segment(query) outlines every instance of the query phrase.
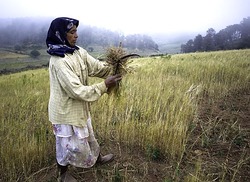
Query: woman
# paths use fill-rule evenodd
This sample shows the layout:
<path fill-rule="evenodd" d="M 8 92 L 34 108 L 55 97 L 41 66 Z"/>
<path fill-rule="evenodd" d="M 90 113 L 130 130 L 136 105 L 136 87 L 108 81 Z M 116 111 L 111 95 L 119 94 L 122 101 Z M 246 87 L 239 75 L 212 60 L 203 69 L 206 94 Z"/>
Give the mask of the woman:
<path fill-rule="evenodd" d="M 79 21 L 75 19 L 64 17 L 53 19 L 48 31 L 46 42 L 48 49 L 47 51 L 51 56 L 49 64 L 50 86 L 49 113 L 49 119 L 52 123 L 54 132 L 56 139 L 56 157 L 59 171 L 59 175 L 58 179 L 61 181 L 67 181 L 67 178 L 74 178 L 67 173 L 68 165 L 72 165 L 77 167 L 88 168 L 92 167 L 96 162 L 105 163 L 111 161 L 113 158 L 113 154 L 109 154 L 105 156 L 100 156 L 100 148 L 93 131 L 90 114 L 90 107 L 89 103 L 98 100 L 109 88 L 113 87 L 122 79 L 121 75 L 109 76 L 111 69 L 91 56 L 82 48 L 76 45 L 77 37 L 78 39 L 77 28 L 79 24 Z M 88 86 L 88 76 L 93 76 L 106 79 L 102 82 Z"/>

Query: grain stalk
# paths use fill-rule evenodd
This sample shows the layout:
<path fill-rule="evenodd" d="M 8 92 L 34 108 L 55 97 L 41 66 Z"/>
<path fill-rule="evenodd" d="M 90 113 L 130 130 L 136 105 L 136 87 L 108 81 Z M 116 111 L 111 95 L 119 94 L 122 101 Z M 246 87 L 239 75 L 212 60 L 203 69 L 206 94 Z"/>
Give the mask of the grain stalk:
<path fill-rule="evenodd" d="M 111 47 L 107 49 L 106 58 L 107 59 L 106 61 L 108 65 L 109 66 L 110 66 L 112 70 L 112 75 L 120 74 L 123 76 L 128 73 L 134 72 L 133 71 L 134 69 L 128 65 L 133 61 L 129 61 L 129 58 L 134 57 L 141 57 L 137 54 L 126 54 L 126 51 L 122 48 L 122 44 L 120 43 L 121 44 L 117 47 Z M 116 87 L 109 91 L 112 92 L 116 95 L 119 95 L 119 89 L 121 86 L 121 81 L 117 83 Z"/>

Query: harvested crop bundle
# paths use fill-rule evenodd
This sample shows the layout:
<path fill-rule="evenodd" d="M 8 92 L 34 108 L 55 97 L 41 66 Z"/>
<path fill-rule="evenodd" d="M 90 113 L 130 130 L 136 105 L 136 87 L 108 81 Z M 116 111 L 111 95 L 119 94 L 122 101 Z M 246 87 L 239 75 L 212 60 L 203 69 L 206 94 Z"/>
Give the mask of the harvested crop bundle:
<path fill-rule="evenodd" d="M 112 69 L 112 75 L 114 75 L 119 74 L 124 75 L 133 71 L 133 68 L 129 66 L 129 63 L 133 62 L 129 60 L 129 58 L 136 57 L 141 57 L 137 54 L 126 54 L 126 53 L 122 48 L 121 43 L 119 47 L 111 47 L 107 49 L 106 57 L 106 61 L 108 64 Z M 120 81 L 114 89 L 113 88 L 114 93 L 118 94 L 119 87 L 121 86 L 121 82 Z"/>

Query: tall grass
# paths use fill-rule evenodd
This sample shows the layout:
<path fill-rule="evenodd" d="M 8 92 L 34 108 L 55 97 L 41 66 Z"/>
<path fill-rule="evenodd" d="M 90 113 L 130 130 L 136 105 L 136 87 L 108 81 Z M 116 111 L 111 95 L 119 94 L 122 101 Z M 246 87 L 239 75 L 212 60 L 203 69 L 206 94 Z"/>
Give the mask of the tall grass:
<path fill-rule="evenodd" d="M 106 136 L 110 137 L 110 125 L 116 133 L 117 139 L 131 145 L 138 145 L 145 149 L 148 147 L 152 147 L 165 153 L 169 153 L 173 156 L 178 155 L 183 151 L 184 142 L 186 137 L 186 133 L 189 123 L 192 119 L 195 110 L 190 102 L 189 95 L 185 94 L 185 93 L 191 85 L 191 82 L 186 82 L 181 78 L 175 78 L 171 75 L 165 73 L 166 67 L 169 63 L 161 59 L 152 61 L 149 59 L 142 59 L 139 61 L 146 65 L 134 74 L 126 77 L 123 81 L 123 86 L 120 98 L 111 97 L 107 97 L 96 104 L 94 111 L 104 110 L 104 114 L 99 114 L 95 113 L 92 115 L 98 117 L 94 120 L 100 121 L 97 124 L 102 136 Z"/>
<path fill-rule="evenodd" d="M 123 78 L 121 92 L 119 97 L 105 95 L 98 101 L 92 104 L 92 114 L 95 131 L 99 139 L 109 141 L 111 137 L 112 140 L 122 143 L 128 147 L 138 147 L 147 154 L 150 158 L 157 158 L 160 156 L 166 156 L 170 159 L 176 161 L 177 167 L 181 161 L 186 150 L 188 138 L 196 122 L 197 109 L 201 98 L 208 95 L 212 98 L 221 97 L 231 91 L 239 89 L 249 91 L 250 85 L 250 63 L 249 59 L 250 55 L 250 50 L 243 50 L 239 51 L 231 51 L 204 53 L 182 54 L 163 57 L 134 59 L 133 65 L 138 67 L 134 74 L 127 75 Z M 16 74 L 1 76 L 0 81 L 1 88 L 0 93 L 1 100 L 0 111 L 0 134 L 1 138 L 0 161 L 1 159 L 0 171 L 1 175 L 0 180 L 7 181 L 19 181 L 27 179 L 29 175 L 45 166 L 51 165 L 54 161 L 54 138 L 51 132 L 51 127 L 47 115 L 47 106 L 49 95 L 49 85 L 48 72 L 45 68 L 41 70 L 24 72 Z M 200 172 L 200 163 L 198 162 L 196 168 L 195 175 L 187 179 L 196 179 Z M 92 78 L 91 82 L 96 82 L 100 80 Z"/>
<path fill-rule="evenodd" d="M 1 173 L 0 181 L 8 181 L 23 180 L 32 173 L 46 165 L 50 159 L 49 157 L 53 151 L 53 137 L 51 137 L 50 126 L 47 117 L 47 106 L 49 91 L 49 87 L 47 70 L 42 70 L 38 71 L 29 71 L 21 73 L 9 75 L 1 76 L 0 82 L 1 88 L 0 95 L 1 99 L 0 112 L 1 125 L 0 129 L 1 143 L 0 155 L 1 161 L 1 165 L 0 169 Z"/>
<path fill-rule="evenodd" d="M 250 63 L 247 57 L 250 53 L 248 49 L 241 51 L 233 51 L 209 53 L 202 53 L 175 55 L 171 57 L 151 58 L 138 59 L 139 68 L 135 74 L 127 76 L 123 80 L 123 85 L 122 94 L 119 99 L 106 97 L 94 105 L 96 111 L 93 115 L 97 122 L 97 127 L 102 136 L 111 137 L 110 128 L 116 132 L 117 139 L 131 145 L 139 145 L 145 149 L 149 146 L 159 150 L 165 154 L 169 154 L 172 157 L 180 157 L 185 149 L 186 142 L 189 128 L 195 119 L 196 111 L 199 98 L 205 94 L 208 94 L 213 97 L 219 97 L 239 88 L 245 90 L 249 89 L 249 83 L 250 79 L 249 72 L 249 67 Z M 104 114 L 99 114 L 100 109 Z"/>

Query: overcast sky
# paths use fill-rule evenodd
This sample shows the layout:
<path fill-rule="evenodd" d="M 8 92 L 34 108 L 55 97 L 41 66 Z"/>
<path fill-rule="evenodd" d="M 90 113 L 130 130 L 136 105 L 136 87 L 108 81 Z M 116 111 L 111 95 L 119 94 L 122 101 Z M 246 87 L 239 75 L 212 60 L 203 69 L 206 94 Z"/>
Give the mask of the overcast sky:
<path fill-rule="evenodd" d="M 143 0 L 61 0 L 1 0 L 0 9 L 0 17 L 3 18 L 30 17 L 53 17 L 66 16 L 79 19 L 80 23 L 122 32 L 126 34 L 137 33 L 161 33 L 184 32 L 196 32 L 205 33 L 208 28 L 214 28 L 217 32 L 229 25 L 238 24 L 244 18 L 250 16 L 250 0 Z"/>

